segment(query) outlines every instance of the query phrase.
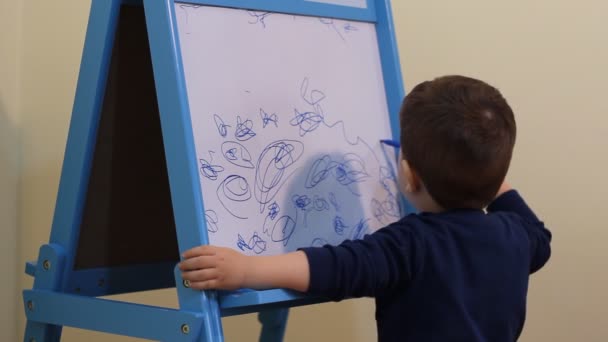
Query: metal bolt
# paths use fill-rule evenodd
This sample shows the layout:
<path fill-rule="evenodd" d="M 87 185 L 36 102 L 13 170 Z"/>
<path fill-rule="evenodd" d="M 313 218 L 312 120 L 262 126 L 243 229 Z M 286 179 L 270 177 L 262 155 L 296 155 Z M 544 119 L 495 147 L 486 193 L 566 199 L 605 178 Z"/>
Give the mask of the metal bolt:
<path fill-rule="evenodd" d="M 43 266 L 44 270 L 49 270 L 51 267 L 51 262 L 48 260 L 44 260 L 43 262 Z"/>
<path fill-rule="evenodd" d="M 27 307 L 29 311 L 33 311 L 34 307 L 34 305 L 32 301 L 30 300 L 31 301 L 27 301 Z"/>
<path fill-rule="evenodd" d="M 190 286 L 190 281 L 188 280 L 183 280 L 183 283 L 184 287 L 189 288 Z"/>
<path fill-rule="evenodd" d="M 184 323 L 181 327 L 181 330 L 183 334 L 189 334 L 190 330 L 190 329 L 189 325 L 185 324 Z"/>

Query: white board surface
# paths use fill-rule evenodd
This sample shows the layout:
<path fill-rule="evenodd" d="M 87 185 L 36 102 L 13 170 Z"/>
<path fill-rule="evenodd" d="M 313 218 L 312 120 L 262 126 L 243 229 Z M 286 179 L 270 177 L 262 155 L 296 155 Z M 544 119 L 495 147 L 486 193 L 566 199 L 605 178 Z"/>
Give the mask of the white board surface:
<path fill-rule="evenodd" d="M 400 218 L 393 152 L 378 141 L 391 137 L 391 133 L 374 24 L 330 19 L 176 3 L 176 13 L 196 154 L 210 240 L 212 244 L 236 248 L 247 254 L 277 254 L 303 247 L 339 243 L 346 239 L 356 239 Z"/>
<path fill-rule="evenodd" d="M 317 2 L 322 3 L 339 5 L 352 7 L 363 8 L 367 8 L 367 1 L 365 0 L 307 0 L 305 1 L 313 2 Z"/>

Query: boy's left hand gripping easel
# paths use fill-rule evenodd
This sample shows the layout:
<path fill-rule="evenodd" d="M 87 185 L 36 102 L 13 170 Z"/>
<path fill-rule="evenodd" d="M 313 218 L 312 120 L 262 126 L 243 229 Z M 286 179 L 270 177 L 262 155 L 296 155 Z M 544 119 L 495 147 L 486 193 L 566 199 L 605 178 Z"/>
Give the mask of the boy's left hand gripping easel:
<path fill-rule="evenodd" d="M 41 247 L 37 262 L 26 264 L 26 273 L 35 277 L 33 288 L 23 293 L 27 322 L 24 340 L 28 342 L 60 341 L 62 325 L 161 341 L 223 341 L 221 317 L 258 311 L 263 326 L 260 341 L 281 341 L 283 337 L 289 307 L 323 302 L 318 298 L 310 298 L 286 290 L 246 291 L 219 294 L 214 291 L 198 292 L 188 288 L 175 268 L 180 253 L 194 246 L 208 243 L 200 196 L 192 189 L 198 189 L 196 169 L 191 167 L 192 144 L 188 141 L 185 92 L 173 9 L 175 0 L 93 0 L 91 10 L 50 239 L 49 243 Z M 367 0 L 368 8 L 350 8 L 330 4 L 335 1 L 276 0 L 260 0 L 252 5 L 261 10 L 314 15 L 317 8 L 330 9 L 336 16 L 376 22 L 385 78 L 390 111 L 396 114 L 403 92 L 388 0 Z M 103 299 L 98 296 L 165 288 L 176 286 L 180 309 L 171 309 Z M 192 0 L 188 3 L 239 7 L 243 0 Z"/>

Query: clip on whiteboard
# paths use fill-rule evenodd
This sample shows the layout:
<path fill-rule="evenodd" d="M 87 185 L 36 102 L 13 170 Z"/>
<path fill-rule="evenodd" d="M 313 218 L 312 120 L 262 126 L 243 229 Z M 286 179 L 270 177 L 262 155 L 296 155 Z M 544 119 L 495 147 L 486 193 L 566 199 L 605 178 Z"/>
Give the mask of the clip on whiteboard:
<path fill-rule="evenodd" d="M 404 94 L 389 0 L 337 0 L 319 1 L 293 0 L 191 0 L 183 3 L 172 0 L 92 0 L 92 4 L 49 243 L 41 246 L 37 262 L 28 263 L 26 271 L 35 278 L 33 288 L 23 292 L 27 321 L 25 340 L 59 341 L 62 325 L 155 340 L 182 341 L 223 341 L 221 317 L 260 311 L 263 341 L 282 341 L 289 307 L 319 303 L 325 300 L 286 290 L 194 291 L 182 279 L 176 267 L 181 253 L 197 245 L 210 243 L 234 248 L 251 255 L 284 253 L 302 247 L 336 244 L 346 239 L 357 239 L 399 218 L 407 209 L 399 202 L 395 176 L 395 161 L 387 158 L 379 140 L 399 136 L 397 112 Z M 98 296 L 176 287 L 179 310 L 104 299 Z"/>

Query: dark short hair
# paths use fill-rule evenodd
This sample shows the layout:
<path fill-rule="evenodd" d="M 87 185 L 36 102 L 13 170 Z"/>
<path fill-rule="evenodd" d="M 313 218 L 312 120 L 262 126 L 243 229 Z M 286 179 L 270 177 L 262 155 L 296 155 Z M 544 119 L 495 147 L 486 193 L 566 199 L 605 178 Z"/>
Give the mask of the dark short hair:
<path fill-rule="evenodd" d="M 510 163 L 516 136 L 516 126 L 512 109 L 499 91 L 485 82 L 464 76 L 446 76 L 424 82 L 414 87 L 404 100 L 400 111 L 401 131 L 401 141 L 403 157 L 418 174 L 429 193 L 437 203 L 445 209 L 466 208 L 484 208 L 493 200 L 506 175 Z"/>

